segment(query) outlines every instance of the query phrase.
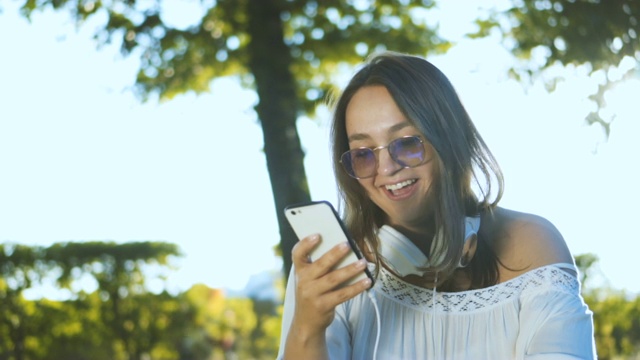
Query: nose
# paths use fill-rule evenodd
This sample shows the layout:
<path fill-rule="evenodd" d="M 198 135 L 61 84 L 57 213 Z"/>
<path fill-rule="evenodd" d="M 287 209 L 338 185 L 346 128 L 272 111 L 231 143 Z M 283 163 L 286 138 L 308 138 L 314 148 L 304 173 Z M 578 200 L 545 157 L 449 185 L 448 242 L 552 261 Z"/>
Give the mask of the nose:
<path fill-rule="evenodd" d="M 401 165 L 394 161 L 389 152 L 388 149 L 381 149 L 378 153 L 378 165 L 377 172 L 379 175 L 383 175 L 387 176 L 392 175 L 403 168 Z"/>

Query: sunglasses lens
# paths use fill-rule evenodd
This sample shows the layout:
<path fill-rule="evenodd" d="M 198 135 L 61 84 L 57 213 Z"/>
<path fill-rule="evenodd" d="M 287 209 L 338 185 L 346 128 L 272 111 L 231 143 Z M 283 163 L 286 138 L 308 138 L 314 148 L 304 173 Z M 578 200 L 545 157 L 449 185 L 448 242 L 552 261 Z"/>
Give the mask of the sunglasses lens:
<path fill-rule="evenodd" d="M 405 167 L 414 167 L 422 164 L 425 159 L 425 152 L 424 145 L 418 137 L 405 137 L 394 140 L 390 143 L 388 147 L 389 152 L 394 160 L 401 165 Z"/>
<path fill-rule="evenodd" d="M 376 159 L 373 150 L 366 148 L 356 149 L 345 152 L 341 158 L 343 166 L 349 175 L 356 178 L 364 178 L 372 176 L 375 172 L 376 168 Z"/>
<path fill-rule="evenodd" d="M 341 162 L 344 168 L 349 175 L 357 179 L 368 178 L 374 176 L 377 170 L 377 161 L 375 151 L 387 148 L 392 159 L 397 163 L 403 167 L 415 167 L 425 163 L 425 150 L 424 145 L 418 136 L 407 137 L 399 138 L 391 142 L 388 146 L 378 147 L 374 149 L 366 148 L 360 148 L 351 150 L 344 153 L 341 157 Z"/>

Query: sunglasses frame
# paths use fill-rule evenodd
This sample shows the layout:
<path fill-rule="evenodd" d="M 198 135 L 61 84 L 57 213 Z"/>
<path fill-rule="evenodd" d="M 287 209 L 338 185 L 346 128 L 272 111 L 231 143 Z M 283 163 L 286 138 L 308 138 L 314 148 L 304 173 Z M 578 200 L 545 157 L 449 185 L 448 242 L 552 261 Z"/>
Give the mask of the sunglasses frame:
<path fill-rule="evenodd" d="M 370 178 L 375 176 L 375 170 L 372 175 L 367 176 L 359 177 L 355 175 L 355 172 L 352 174 L 347 168 L 343 160 L 346 155 L 354 151 L 359 150 L 371 150 L 374 155 L 375 165 L 376 169 L 378 165 L 378 156 L 376 152 L 383 149 L 388 149 L 390 145 L 397 141 L 404 139 L 413 138 L 417 139 L 422 146 L 423 152 L 425 156 L 426 154 L 425 141 L 420 136 L 416 135 L 410 135 L 406 136 L 399 137 L 391 141 L 386 145 L 372 148 L 366 147 L 361 147 L 345 151 L 341 156 L 339 161 L 342 165 L 344 170 L 349 176 L 355 179 L 365 179 Z M 393 154 L 389 150 L 389 155 L 394 162 L 400 165 L 404 168 L 411 168 L 419 166 L 429 161 L 425 158 L 423 161 L 416 165 L 410 166 L 404 164 L 397 160 Z M 351 166 L 352 172 L 353 170 L 353 166 Z"/>

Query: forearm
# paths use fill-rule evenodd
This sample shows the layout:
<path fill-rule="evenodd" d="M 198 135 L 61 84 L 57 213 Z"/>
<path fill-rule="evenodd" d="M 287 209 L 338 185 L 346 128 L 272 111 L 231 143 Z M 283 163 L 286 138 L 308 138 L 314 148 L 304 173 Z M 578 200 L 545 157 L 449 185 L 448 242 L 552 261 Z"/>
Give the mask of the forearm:
<path fill-rule="evenodd" d="M 324 331 L 312 333 L 303 329 L 292 326 L 287 336 L 284 355 L 284 360 L 306 359 L 315 360 L 322 360 L 329 359 L 326 341 L 325 333 Z"/>

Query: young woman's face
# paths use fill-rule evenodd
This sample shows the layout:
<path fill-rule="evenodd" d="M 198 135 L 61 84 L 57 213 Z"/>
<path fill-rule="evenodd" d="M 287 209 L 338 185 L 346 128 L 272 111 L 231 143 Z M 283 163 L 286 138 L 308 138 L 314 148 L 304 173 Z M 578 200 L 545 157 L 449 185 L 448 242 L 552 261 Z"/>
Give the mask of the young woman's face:
<path fill-rule="evenodd" d="M 408 227 L 418 226 L 429 215 L 433 212 L 430 190 L 434 180 L 436 162 L 434 150 L 421 134 L 402 113 L 386 88 L 382 86 L 368 86 L 362 88 L 355 93 L 346 109 L 346 128 L 350 150 L 362 147 L 371 148 L 388 145 L 393 140 L 406 136 L 418 136 L 423 140 L 425 147 L 425 162 L 415 167 L 405 168 L 391 158 L 387 148 L 376 151 L 378 162 L 374 176 L 358 180 L 372 201 L 387 214 L 387 224 Z"/>

